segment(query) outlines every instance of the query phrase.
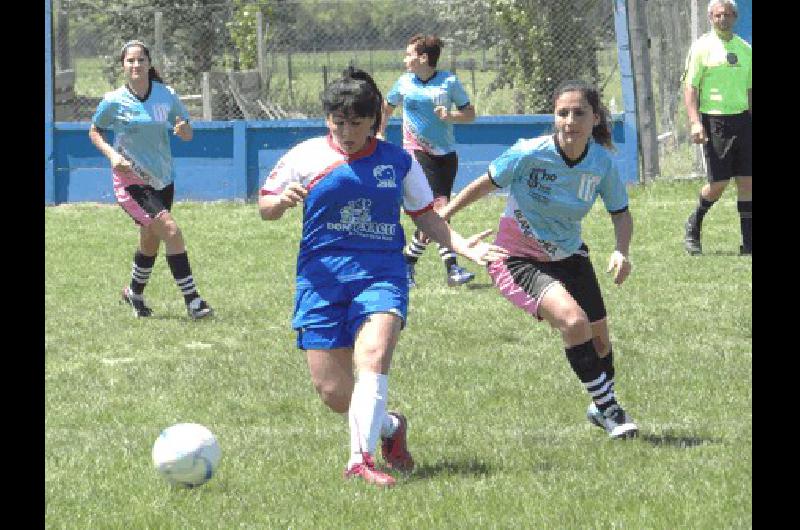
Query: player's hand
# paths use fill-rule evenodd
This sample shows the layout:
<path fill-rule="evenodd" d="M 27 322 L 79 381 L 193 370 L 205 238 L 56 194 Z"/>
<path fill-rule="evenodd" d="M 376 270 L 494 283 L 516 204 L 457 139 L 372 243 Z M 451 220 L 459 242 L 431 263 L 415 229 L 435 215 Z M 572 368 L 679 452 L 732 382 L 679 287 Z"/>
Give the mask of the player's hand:
<path fill-rule="evenodd" d="M 173 131 L 174 134 L 183 140 L 191 139 L 191 129 L 188 122 L 179 117 L 176 121 Z"/>
<path fill-rule="evenodd" d="M 385 140 L 385 134 L 380 132 L 378 132 L 377 134 L 376 132 L 375 138 L 381 140 Z"/>
<path fill-rule="evenodd" d="M 467 238 L 467 251 L 466 256 L 477 264 L 482 265 L 502 259 L 506 258 L 510 255 L 505 248 L 492 244 L 487 243 L 482 240 L 493 232 L 490 228 L 479 233 Z"/>
<path fill-rule="evenodd" d="M 632 265 L 629 259 L 616 249 L 610 256 L 607 270 L 606 273 L 613 273 L 613 280 L 615 284 L 620 285 L 626 280 L 632 270 Z"/>
<path fill-rule="evenodd" d="M 690 135 L 693 142 L 697 144 L 702 144 L 708 141 L 706 133 L 702 123 L 698 122 L 693 122 L 691 125 Z"/>
<path fill-rule="evenodd" d="M 122 172 L 129 172 L 132 170 L 132 166 L 129 160 L 128 160 L 120 154 L 115 152 L 111 159 L 111 163 L 112 169 Z"/>
<path fill-rule="evenodd" d="M 439 105 L 434 108 L 434 112 L 440 120 L 444 121 L 448 121 L 449 116 L 450 118 L 450 113 L 447 107 Z"/>
<path fill-rule="evenodd" d="M 308 190 L 298 183 L 292 182 L 284 189 L 280 196 L 280 202 L 287 208 L 295 207 L 299 203 L 303 201 L 308 194 Z"/>

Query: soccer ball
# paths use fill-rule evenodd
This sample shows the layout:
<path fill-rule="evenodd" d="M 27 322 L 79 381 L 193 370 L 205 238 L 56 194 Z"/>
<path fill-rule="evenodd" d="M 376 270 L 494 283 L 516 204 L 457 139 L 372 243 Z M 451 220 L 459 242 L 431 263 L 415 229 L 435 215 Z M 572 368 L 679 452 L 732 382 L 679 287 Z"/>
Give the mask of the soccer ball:
<path fill-rule="evenodd" d="M 163 478 L 171 484 L 180 486 L 191 487 L 199 486 L 210 480 L 217 468 L 221 455 L 221 449 L 213 433 L 204 426 L 193 423 L 179 423 L 164 429 L 154 443 L 152 451 L 152 457 L 155 468 Z"/>

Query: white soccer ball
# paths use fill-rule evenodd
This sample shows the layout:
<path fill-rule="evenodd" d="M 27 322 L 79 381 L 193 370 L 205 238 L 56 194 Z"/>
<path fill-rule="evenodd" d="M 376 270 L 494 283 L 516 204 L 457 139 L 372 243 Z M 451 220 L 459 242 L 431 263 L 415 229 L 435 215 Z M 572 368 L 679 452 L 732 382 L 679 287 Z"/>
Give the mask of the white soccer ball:
<path fill-rule="evenodd" d="M 204 484 L 214 475 L 221 457 L 221 450 L 216 438 L 212 432 L 202 425 L 193 423 L 179 423 L 164 429 L 156 440 L 152 450 L 153 463 L 159 474 L 171 484 L 188 487 L 194 487 Z"/>

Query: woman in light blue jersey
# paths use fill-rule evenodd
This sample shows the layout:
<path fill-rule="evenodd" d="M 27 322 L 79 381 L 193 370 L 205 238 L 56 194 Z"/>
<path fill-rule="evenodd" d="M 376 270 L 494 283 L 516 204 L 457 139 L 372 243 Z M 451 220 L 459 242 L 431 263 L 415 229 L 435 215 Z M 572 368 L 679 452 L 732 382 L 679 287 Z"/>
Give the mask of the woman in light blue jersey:
<path fill-rule="evenodd" d="M 539 320 L 544 320 L 561 333 L 569 363 L 592 399 L 586 414 L 591 423 L 605 429 L 612 438 L 634 437 L 639 430 L 617 401 L 614 391 L 614 368 L 605 308 L 600 288 L 590 260 L 588 247 L 581 238 L 580 221 L 591 209 L 597 197 L 601 197 L 613 223 L 617 246 L 610 256 L 608 272 L 613 271 L 615 284 L 621 285 L 632 271 L 628 254 L 633 228 L 626 190 L 608 150 L 613 148 L 607 110 L 602 106 L 597 90 L 584 82 L 568 81 L 558 87 L 554 94 L 555 134 L 518 142 L 490 164 L 488 172 L 469 184 L 439 213 L 447 219 L 468 205 L 498 188 L 506 188 L 509 194 L 495 243 L 507 249 L 511 257 L 489 264 L 489 273 L 504 297 Z"/>
<path fill-rule="evenodd" d="M 378 486 L 393 486 L 396 478 L 376 466 L 373 457 L 380 438 L 382 458 L 390 469 L 409 472 L 415 464 L 406 444 L 407 422 L 402 414 L 387 411 L 388 378 L 393 352 L 406 319 L 408 301 L 407 268 L 401 252 L 405 242 L 400 217 L 402 209 L 432 238 L 480 264 L 505 256 L 503 249 L 479 241 L 488 231 L 466 240 L 453 231 L 433 209 L 433 195 L 418 162 L 400 147 L 374 138 L 381 113 L 381 93 L 368 73 L 350 67 L 340 79 L 328 84 L 322 98 L 329 135 L 303 141 L 283 155 L 260 189 L 259 210 L 263 220 L 278 220 L 288 209 L 302 204 L 303 226 L 297 262 L 293 327 L 297 332 L 297 346 L 305 352 L 312 381 L 323 402 L 336 413 L 347 413 L 350 430 L 350 457 L 344 471 L 344 478 L 358 478 Z"/>
<path fill-rule="evenodd" d="M 453 127 L 453 123 L 468 123 L 474 121 L 476 112 L 462 84 L 454 73 L 436 69 L 443 44 L 440 38 L 434 35 L 416 34 L 409 39 L 404 59 L 407 72 L 398 79 L 386 96 L 378 136 L 382 139 L 390 116 L 398 105 L 403 105 L 403 147 L 413 155 L 423 168 L 435 198 L 434 208 L 438 211 L 449 201 L 456 176 L 458 163 Z M 456 255 L 451 248 L 439 245 L 439 254 L 445 268 L 448 286 L 462 285 L 474 279 L 474 274 L 457 265 Z M 403 250 L 408 266 L 408 281 L 410 286 L 415 286 L 415 265 L 429 243 L 423 232 L 416 230 L 412 239 Z"/>
<path fill-rule="evenodd" d="M 165 244 L 167 262 L 177 285 L 183 295 L 188 314 L 193 320 L 212 315 L 213 309 L 198 295 L 182 234 L 170 211 L 174 195 L 174 170 L 168 133 L 171 132 L 186 142 L 191 140 L 193 135 L 188 113 L 172 88 L 165 85 L 152 64 L 149 50 L 142 41 L 134 40 L 125 44 L 119 54 L 126 79 L 126 85 L 105 95 L 93 116 L 89 136 L 94 145 L 109 159 L 112 168 L 113 186 L 117 202 L 139 227 L 139 245 L 134 257 L 130 285 L 122 290 L 121 299 L 132 306 L 135 317 L 148 317 L 152 314 L 143 297 L 143 291 L 150 277 L 161 241 Z M 104 131 L 114 132 L 114 146 L 110 145 L 103 136 Z"/>

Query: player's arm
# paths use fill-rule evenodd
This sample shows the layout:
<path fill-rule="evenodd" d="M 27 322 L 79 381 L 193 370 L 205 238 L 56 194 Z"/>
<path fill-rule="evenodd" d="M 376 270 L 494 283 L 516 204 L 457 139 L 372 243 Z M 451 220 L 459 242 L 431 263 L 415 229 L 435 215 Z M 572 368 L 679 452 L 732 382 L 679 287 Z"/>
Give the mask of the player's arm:
<path fill-rule="evenodd" d="M 439 211 L 440 215 L 446 220 L 450 220 L 457 212 L 490 193 L 498 188 L 491 179 L 487 172 L 470 183 L 455 196 L 444 208 Z"/>
<path fill-rule="evenodd" d="M 131 168 L 130 162 L 114 149 L 105 139 L 102 134 L 101 130 L 92 124 L 89 131 L 89 137 L 91 141 L 100 152 L 109 159 L 112 169 L 125 171 Z"/>
<path fill-rule="evenodd" d="M 278 194 L 260 193 L 258 204 L 260 213 L 262 220 L 276 220 L 282 217 L 286 210 L 295 206 L 304 200 L 308 193 L 307 189 L 297 182 L 291 182 Z"/>
<path fill-rule="evenodd" d="M 376 135 L 379 139 L 385 139 L 385 131 L 388 124 L 390 118 L 394 112 L 396 107 L 384 99 L 382 109 L 381 122 L 379 125 L 378 131 Z"/>
<path fill-rule="evenodd" d="M 434 109 L 437 115 L 441 120 L 451 123 L 469 123 L 475 120 L 476 114 L 475 107 L 471 104 L 467 104 L 465 107 L 451 111 L 443 106 L 438 106 Z"/>
<path fill-rule="evenodd" d="M 684 100 L 690 124 L 690 131 L 692 142 L 700 144 L 707 141 L 707 136 L 702 123 L 699 110 L 699 89 L 687 83 L 684 90 Z"/>
<path fill-rule="evenodd" d="M 492 230 L 485 230 L 466 239 L 452 229 L 448 223 L 435 211 L 431 209 L 412 218 L 417 227 L 433 240 L 442 245 L 449 247 L 459 254 L 471 260 L 480 265 L 508 257 L 508 253 L 504 248 L 483 242 L 482 239 L 491 234 Z"/>
<path fill-rule="evenodd" d="M 632 269 L 631 263 L 628 257 L 633 231 L 633 222 L 630 210 L 626 208 L 623 211 L 611 214 L 611 218 L 614 229 L 615 237 L 615 249 L 610 258 L 607 272 L 613 272 L 614 276 L 614 283 L 618 285 L 622 284 L 629 275 Z"/>
<path fill-rule="evenodd" d="M 752 89 L 748 89 L 747 93 L 748 97 L 748 111 L 752 116 Z"/>
<path fill-rule="evenodd" d="M 174 134 L 184 141 L 190 141 L 193 137 L 193 129 L 191 125 L 188 121 L 183 118 L 179 116 L 176 120 L 173 130 Z"/>

